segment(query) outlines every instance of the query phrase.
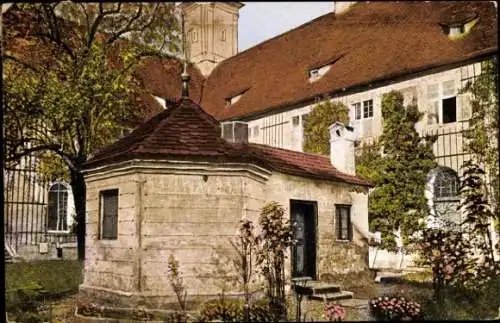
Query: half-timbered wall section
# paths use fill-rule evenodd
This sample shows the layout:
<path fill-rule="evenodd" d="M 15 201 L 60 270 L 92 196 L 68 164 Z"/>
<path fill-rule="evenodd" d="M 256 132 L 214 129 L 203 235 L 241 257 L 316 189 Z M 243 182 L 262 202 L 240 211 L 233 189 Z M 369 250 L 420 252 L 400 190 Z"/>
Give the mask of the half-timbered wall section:
<path fill-rule="evenodd" d="M 331 101 L 344 103 L 349 109 L 350 122 L 357 130 L 363 143 L 370 143 L 382 133 L 382 123 L 381 102 L 383 94 L 396 90 L 401 92 L 405 98 L 405 104 L 417 104 L 419 108 L 424 114 L 422 119 L 417 125 L 417 131 L 422 134 L 437 134 L 438 138 L 434 146 L 434 152 L 438 163 L 442 166 L 450 167 L 458 172 L 463 162 L 469 158 L 465 150 L 465 139 L 462 134 L 468 127 L 468 120 L 471 116 L 470 94 L 460 92 L 467 82 L 473 80 L 481 71 L 481 62 L 476 62 L 447 70 L 424 74 L 410 79 L 353 93 L 334 96 Z M 247 119 L 249 126 L 249 141 L 284 148 L 302 151 L 304 137 L 303 130 L 308 114 L 314 108 L 315 104 L 310 104 L 285 111 Z M 315 103 L 323 101 L 318 98 Z"/>

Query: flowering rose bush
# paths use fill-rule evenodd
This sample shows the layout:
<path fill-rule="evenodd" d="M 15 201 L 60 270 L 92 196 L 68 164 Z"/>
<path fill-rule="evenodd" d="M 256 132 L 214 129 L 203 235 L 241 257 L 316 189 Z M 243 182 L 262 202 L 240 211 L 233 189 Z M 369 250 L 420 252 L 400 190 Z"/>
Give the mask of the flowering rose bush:
<path fill-rule="evenodd" d="M 421 315 L 421 307 L 419 303 L 409 300 L 403 297 L 391 296 L 380 296 L 382 297 L 375 298 L 370 301 L 370 310 L 373 317 L 378 320 L 387 320 L 391 321 L 408 320 L 413 320 L 418 319 Z"/>
<path fill-rule="evenodd" d="M 473 247 L 468 239 L 465 239 L 460 232 L 445 231 L 441 229 L 427 229 L 423 231 L 423 236 L 418 249 L 421 256 L 421 265 L 430 266 L 433 272 L 433 278 L 436 294 L 439 293 L 440 286 L 448 285 L 458 287 L 466 287 L 474 279 L 474 269 L 476 262 L 473 256 Z"/>
<path fill-rule="evenodd" d="M 344 320 L 346 315 L 345 310 L 342 306 L 333 302 L 325 302 L 324 311 L 324 317 L 327 321 L 334 322 L 340 321 Z"/>

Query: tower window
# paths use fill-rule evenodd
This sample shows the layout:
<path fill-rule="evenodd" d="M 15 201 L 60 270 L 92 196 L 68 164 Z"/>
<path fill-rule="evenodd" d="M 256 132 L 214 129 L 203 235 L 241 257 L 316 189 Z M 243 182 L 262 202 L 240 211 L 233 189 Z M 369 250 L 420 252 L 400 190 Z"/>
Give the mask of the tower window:
<path fill-rule="evenodd" d="M 222 41 L 226 41 L 226 30 L 224 30 L 226 29 L 222 30 L 221 35 L 221 39 Z"/>
<path fill-rule="evenodd" d="M 192 42 L 196 42 L 198 41 L 198 37 L 196 29 L 195 31 L 194 29 L 191 33 L 191 38 Z"/>

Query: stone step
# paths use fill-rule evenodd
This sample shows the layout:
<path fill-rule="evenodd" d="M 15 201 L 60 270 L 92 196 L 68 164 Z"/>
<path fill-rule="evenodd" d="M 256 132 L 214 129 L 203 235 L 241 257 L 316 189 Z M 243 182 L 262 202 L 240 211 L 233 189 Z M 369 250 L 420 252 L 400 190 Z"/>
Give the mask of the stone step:
<path fill-rule="evenodd" d="M 309 296 L 310 301 L 311 300 L 318 300 L 322 301 L 326 300 L 328 301 L 337 300 L 348 299 L 352 299 L 354 294 L 353 292 L 345 291 L 340 291 L 340 292 L 321 294 L 314 294 Z"/>
<path fill-rule="evenodd" d="M 327 283 L 318 281 L 310 281 L 308 282 L 307 282 L 306 286 L 296 286 L 296 290 L 299 294 L 308 295 L 319 294 L 334 293 L 342 291 L 340 285 Z"/>

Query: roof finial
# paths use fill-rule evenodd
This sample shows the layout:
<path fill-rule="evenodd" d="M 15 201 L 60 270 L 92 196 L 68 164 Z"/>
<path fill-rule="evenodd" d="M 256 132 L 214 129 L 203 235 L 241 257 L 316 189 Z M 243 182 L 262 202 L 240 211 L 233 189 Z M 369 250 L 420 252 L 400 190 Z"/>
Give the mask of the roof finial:
<path fill-rule="evenodd" d="M 186 46 L 186 41 L 185 24 L 184 13 L 182 9 L 181 11 L 182 33 L 182 47 L 184 59 L 183 60 L 183 71 L 181 75 L 182 85 L 182 90 L 181 97 L 184 98 L 188 98 L 189 96 L 188 85 L 190 77 L 189 76 L 187 72 L 187 59 L 188 61 Z"/>

